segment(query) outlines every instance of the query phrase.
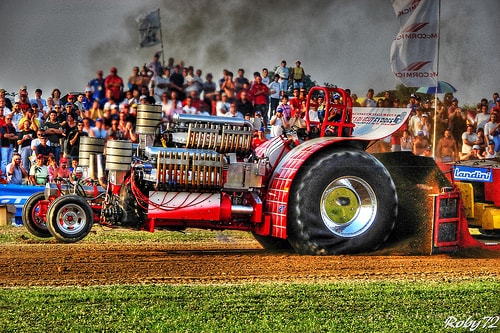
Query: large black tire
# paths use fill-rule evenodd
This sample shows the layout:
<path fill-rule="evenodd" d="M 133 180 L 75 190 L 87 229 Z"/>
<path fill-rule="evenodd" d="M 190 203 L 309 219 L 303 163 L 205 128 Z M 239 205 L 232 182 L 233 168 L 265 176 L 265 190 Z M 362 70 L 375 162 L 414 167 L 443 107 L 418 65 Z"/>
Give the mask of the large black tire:
<path fill-rule="evenodd" d="M 93 213 L 91 208 L 84 198 L 73 194 L 68 194 L 60 197 L 53 201 L 48 210 L 47 215 L 47 227 L 50 232 L 58 241 L 66 243 L 72 243 L 77 242 L 86 237 L 92 228 L 93 222 Z"/>
<path fill-rule="evenodd" d="M 278 252 L 285 251 L 293 251 L 293 249 L 288 241 L 288 240 L 270 236 L 265 236 L 259 235 L 254 232 L 252 232 L 252 233 L 255 238 L 263 248 L 269 251 L 274 251 Z"/>
<path fill-rule="evenodd" d="M 299 171 L 291 187 L 288 209 L 287 228 L 288 240 L 297 253 L 317 255 L 350 254 L 376 250 L 388 237 L 394 227 L 397 214 L 397 194 L 395 184 L 385 167 L 374 157 L 363 151 L 336 150 L 321 153 L 307 161 Z"/>
<path fill-rule="evenodd" d="M 45 200 L 44 192 L 37 192 L 30 196 L 25 203 L 23 207 L 22 214 L 22 218 L 23 224 L 30 233 L 38 237 L 43 238 L 51 238 L 52 236 L 47 227 L 46 222 L 46 218 L 40 214 L 40 209 L 39 205 L 42 200 Z"/>

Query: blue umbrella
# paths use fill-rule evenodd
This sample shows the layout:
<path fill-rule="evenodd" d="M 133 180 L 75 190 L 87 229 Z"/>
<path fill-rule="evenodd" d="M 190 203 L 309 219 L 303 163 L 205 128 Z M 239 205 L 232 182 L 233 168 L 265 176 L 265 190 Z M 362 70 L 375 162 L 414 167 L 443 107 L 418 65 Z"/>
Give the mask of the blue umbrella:
<path fill-rule="evenodd" d="M 443 81 L 438 81 L 437 89 L 437 93 L 439 94 L 448 93 L 453 93 L 457 91 L 455 87 L 453 87 L 450 83 Z M 421 87 L 416 91 L 417 93 L 430 94 L 436 94 L 436 87 L 434 86 L 430 86 L 426 87 Z"/>

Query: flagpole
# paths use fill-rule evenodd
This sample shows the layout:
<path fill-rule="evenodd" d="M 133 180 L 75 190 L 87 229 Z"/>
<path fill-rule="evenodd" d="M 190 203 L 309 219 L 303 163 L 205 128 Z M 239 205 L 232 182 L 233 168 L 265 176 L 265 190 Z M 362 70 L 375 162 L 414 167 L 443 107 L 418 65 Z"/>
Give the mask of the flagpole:
<path fill-rule="evenodd" d="M 160 8 L 158 8 L 158 14 L 160 25 L 160 40 L 161 44 L 162 62 L 162 67 L 166 66 L 165 65 L 165 60 L 164 49 L 162 33 L 161 20 L 160 12 Z"/>
<path fill-rule="evenodd" d="M 433 157 L 435 160 L 436 156 L 436 151 L 437 119 L 437 103 L 438 97 L 437 97 L 439 81 L 439 60 L 440 38 L 440 16 L 441 2 L 442 1 L 438 0 L 438 20 L 437 25 L 438 23 L 437 29 L 438 33 L 437 44 L 437 57 L 436 61 L 437 75 L 435 91 L 434 110 L 435 108 L 434 115 L 433 138 L 432 142 L 433 148 Z"/>

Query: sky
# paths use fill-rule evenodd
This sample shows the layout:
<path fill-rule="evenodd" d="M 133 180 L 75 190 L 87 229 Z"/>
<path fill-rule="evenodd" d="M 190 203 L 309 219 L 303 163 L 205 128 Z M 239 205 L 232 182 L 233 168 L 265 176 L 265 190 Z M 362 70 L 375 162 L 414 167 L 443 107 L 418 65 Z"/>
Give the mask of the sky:
<path fill-rule="evenodd" d="M 94 78 L 96 70 L 102 69 L 106 75 L 111 67 L 116 66 L 119 74 L 126 81 L 134 66 L 141 66 L 149 62 L 161 46 L 138 49 L 139 39 L 135 19 L 138 15 L 160 8 L 164 55 L 202 70 L 204 75 L 210 71 L 219 80 L 224 67 L 236 73 L 238 68 L 244 68 L 248 77 L 265 66 L 272 70 L 285 58 L 291 67 L 299 59 L 307 74 L 320 85 L 327 82 L 352 91 L 363 97 L 369 87 L 377 92 L 395 88 L 398 83 L 393 76 L 389 61 L 391 44 L 398 31 L 398 21 L 389 0 L 252 0 L 162 0 L 83 0 L 1 0 L 0 7 L 1 46 L 0 51 L 0 87 L 10 92 L 17 92 L 20 85 L 27 85 L 29 94 L 33 97 L 35 88 L 41 88 L 46 98 L 54 88 L 59 88 L 64 94 L 70 91 L 83 91 L 87 82 Z M 498 26 L 500 15 L 500 0 L 441 0 L 439 79 L 452 83 L 458 90 L 455 94 L 461 103 L 474 104 L 484 97 L 490 99 L 493 92 L 499 91 L 500 37 Z"/>

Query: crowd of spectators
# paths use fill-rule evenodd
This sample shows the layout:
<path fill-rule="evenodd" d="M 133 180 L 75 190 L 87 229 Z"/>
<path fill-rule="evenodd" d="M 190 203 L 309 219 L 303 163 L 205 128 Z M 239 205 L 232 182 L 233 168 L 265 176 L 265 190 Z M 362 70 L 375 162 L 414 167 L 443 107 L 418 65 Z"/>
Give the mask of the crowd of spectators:
<path fill-rule="evenodd" d="M 161 106 L 163 118 L 170 121 L 175 114 L 201 114 L 225 117 L 239 117 L 251 120 L 255 128 L 254 148 L 271 137 L 280 135 L 283 128 L 292 126 L 305 127 L 304 118 L 306 111 L 307 88 L 305 84 L 306 75 L 300 61 L 295 61 L 295 67 L 288 67 L 284 59 L 271 77 L 267 67 L 255 72 L 250 79 L 243 68 L 238 69 L 235 75 L 225 68 L 217 81 L 210 72 L 202 77 L 202 70 L 185 65 L 181 60 L 177 65 L 171 57 L 164 67 L 156 53 L 151 62 L 143 67 L 133 67 L 130 76 L 125 80 L 119 75 L 117 67 L 112 67 L 107 75 L 98 69 L 95 77 L 82 86 L 83 93 L 63 95 L 57 87 L 44 99 L 42 89 L 36 89 L 30 99 L 26 85 L 21 85 L 13 101 L 6 97 L 4 89 L 0 89 L 0 109 L 1 179 L 12 183 L 42 185 L 53 177 L 77 171 L 80 138 L 86 136 L 108 140 L 127 140 L 139 142 L 135 128 L 138 106 L 142 104 L 155 104 Z M 496 156 L 500 143 L 495 143 L 498 136 L 498 113 L 500 109 L 500 99 L 495 92 L 492 102 L 484 98 L 478 105 L 477 115 L 473 121 L 467 119 L 466 113 L 458 107 L 458 100 L 448 93 L 435 111 L 430 100 L 422 101 L 418 95 L 410 95 L 408 101 L 401 101 L 387 92 L 383 98 L 375 98 L 373 89 L 368 89 L 366 96 L 359 104 L 357 94 L 350 95 L 355 106 L 382 107 L 410 107 L 413 114 L 400 131 L 383 141 L 392 151 L 410 150 L 419 155 L 430 155 L 432 138 L 436 132 L 436 159 L 446 161 Z M 323 102 L 318 95 L 310 106 L 320 115 Z M 434 133 L 434 117 L 437 125 Z M 477 145 L 481 148 L 474 154 Z"/>

